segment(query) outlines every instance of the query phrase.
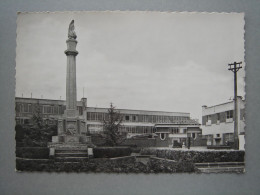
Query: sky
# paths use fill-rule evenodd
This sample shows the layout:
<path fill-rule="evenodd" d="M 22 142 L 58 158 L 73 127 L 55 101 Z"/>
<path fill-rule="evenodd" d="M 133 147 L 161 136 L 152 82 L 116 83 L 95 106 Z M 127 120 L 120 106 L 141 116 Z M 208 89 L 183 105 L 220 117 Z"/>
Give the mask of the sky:
<path fill-rule="evenodd" d="M 66 62 L 67 58 L 64 54 L 69 24 L 73 18 L 78 42 L 77 49 L 79 53 L 76 60 L 77 76 L 77 99 L 80 100 L 83 96 L 83 91 L 90 107 L 109 107 L 111 102 L 119 109 L 131 109 L 178 112 L 189 112 L 192 118 L 201 120 L 202 105 L 210 106 L 233 100 L 234 94 L 234 74 L 228 70 L 228 64 L 242 61 L 243 68 L 238 71 L 238 95 L 245 97 L 244 83 L 245 75 L 244 50 L 244 13 L 196 13 L 184 12 L 180 13 L 162 12 L 108 12 L 70 12 L 40 13 L 19 13 L 17 20 L 16 76 L 16 97 L 31 97 L 31 92 L 33 98 L 56 99 L 66 99 Z"/>

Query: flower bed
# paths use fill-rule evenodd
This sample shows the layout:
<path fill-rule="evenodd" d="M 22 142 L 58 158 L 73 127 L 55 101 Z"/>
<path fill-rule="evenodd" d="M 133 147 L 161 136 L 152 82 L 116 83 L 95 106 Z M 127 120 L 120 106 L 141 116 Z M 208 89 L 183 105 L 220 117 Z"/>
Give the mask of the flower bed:
<path fill-rule="evenodd" d="M 149 163 L 150 169 L 154 171 L 152 172 L 159 173 L 165 173 L 182 172 L 195 172 L 196 169 L 194 163 L 190 161 L 178 161 L 178 162 L 174 160 L 164 159 L 155 157 L 151 157 Z"/>
<path fill-rule="evenodd" d="M 190 161 L 194 163 L 213 162 L 243 162 L 244 160 L 244 156 L 245 152 L 243 151 L 227 150 L 216 150 L 218 151 L 212 150 L 199 151 L 193 150 L 178 150 L 170 149 L 150 148 L 144 148 L 141 150 L 141 154 L 146 155 L 154 155 L 160 158 L 164 158 L 179 161 L 179 160 L 186 161 Z"/>

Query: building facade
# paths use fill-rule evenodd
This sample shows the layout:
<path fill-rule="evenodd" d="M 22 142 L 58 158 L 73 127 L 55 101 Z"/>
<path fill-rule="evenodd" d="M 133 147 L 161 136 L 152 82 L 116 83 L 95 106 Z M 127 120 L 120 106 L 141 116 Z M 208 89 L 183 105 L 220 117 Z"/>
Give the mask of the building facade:
<path fill-rule="evenodd" d="M 202 134 L 206 136 L 207 140 L 207 145 L 227 145 L 230 143 L 234 142 L 234 101 L 230 101 L 225 103 L 209 107 L 205 106 L 202 107 Z M 239 96 L 237 100 L 238 104 L 238 131 L 240 146 L 241 149 L 243 149 L 244 142 L 245 124 L 245 101 L 240 97 Z"/>
<path fill-rule="evenodd" d="M 121 115 L 123 119 L 122 123 L 121 132 L 127 134 L 127 138 L 131 138 L 142 135 L 153 135 L 159 144 L 159 146 L 170 147 L 184 144 L 187 145 L 187 138 L 191 137 L 193 142 L 201 136 L 201 131 L 199 122 L 190 118 L 190 113 L 176 112 L 148 111 L 144 110 L 116 109 Z M 62 100 L 39 99 L 33 98 L 26 98 L 16 97 L 16 124 L 30 124 L 34 113 L 39 112 L 43 119 L 44 123 L 49 124 L 57 124 L 58 119 L 63 115 L 66 108 L 66 101 Z M 86 124 L 85 132 L 81 132 L 84 134 L 98 134 L 103 132 L 103 121 L 108 118 L 108 109 L 106 108 L 88 107 L 86 98 L 82 98 L 81 101 L 77 101 L 77 109 L 80 115 L 84 116 Z"/>

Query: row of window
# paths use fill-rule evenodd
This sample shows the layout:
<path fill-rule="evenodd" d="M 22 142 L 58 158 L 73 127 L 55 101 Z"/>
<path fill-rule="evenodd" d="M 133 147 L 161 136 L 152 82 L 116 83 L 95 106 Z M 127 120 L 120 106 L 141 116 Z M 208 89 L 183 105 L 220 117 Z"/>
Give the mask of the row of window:
<path fill-rule="evenodd" d="M 186 134 L 187 132 L 187 128 L 183 128 L 182 131 L 180 128 L 176 127 L 171 127 L 173 128 L 167 128 L 169 129 L 163 128 L 158 128 L 157 127 L 156 132 L 160 133 L 158 132 L 166 132 L 166 131 L 170 133 L 171 134 L 177 134 L 181 133 Z"/>
<path fill-rule="evenodd" d="M 48 105 L 36 105 L 34 109 L 34 112 L 36 112 L 36 109 L 39 109 L 40 113 L 47 114 L 63 114 L 64 110 L 63 106 L 61 105 L 54 105 L 56 106 Z M 33 112 L 32 105 L 33 104 L 19 104 L 15 106 L 17 107 L 16 108 L 17 112 L 22 113 L 31 113 Z"/>
<path fill-rule="evenodd" d="M 19 112 L 32 113 L 32 105 L 30 104 L 18 104 L 20 105 L 16 105 L 16 110 Z"/>
<path fill-rule="evenodd" d="M 226 119 L 230 119 L 233 118 L 233 110 L 230 110 L 225 112 L 226 116 Z M 211 115 L 207 115 L 207 122 L 210 121 L 211 121 Z M 220 113 L 217 113 L 217 121 L 220 121 Z"/>
<path fill-rule="evenodd" d="M 60 108 L 57 106 L 43 106 L 43 113 L 46 114 L 59 114 L 59 109 L 61 109 L 61 105 Z"/>
<path fill-rule="evenodd" d="M 152 115 L 124 115 L 123 121 L 136 122 L 143 122 L 160 123 L 170 123 L 176 121 L 188 120 L 189 118 L 190 117 L 174 116 L 170 116 Z"/>
<path fill-rule="evenodd" d="M 232 133 L 225 133 L 224 132 L 223 137 L 222 136 L 221 134 L 216 134 L 215 137 L 217 138 L 223 138 L 223 140 L 226 141 L 233 141 L 234 139 L 234 134 Z M 208 135 L 204 136 L 208 139 L 206 140 L 213 140 L 214 136 L 211 134 L 212 135 Z"/>
<path fill-rule="evenodd" d="M 176 121 L 188 120 L 189 118 L 190 117 L 174 116 L 168 116 L 150 115 L 129 115 L 121 114 L 123 121 L 128 122 L 142 122 L 161 123 L 170 123 Z M 108 116 L 108 114 L 107 113 L 89 112 L 87 114 L 87 120 L 94 121 L 100 121 L 107 120 Z"/>
<path fill-rule="evenodd" d="M 93 124 L 89 125 L 88 126 L 88 131 L 93 134 L 94 133 L 98 133 L 103 131 L 103 125 Z"/>
<path fill-rule="evenodd" d="M 177 116 L 170 116 L 150 115 L 130 115 L 121 114 L 123 121 L 128 122 L 140 122 L 161 123 L 169 123 L 178 121 L 182 121 L 189 120 L 189 117 Z M 61 105 L 39 105 L 40 112 L 44 114 L 63 114 L 65 109 L 65 107 Z M 108 118 L 108 113 L 91 112 L 87 112 L 87 120 L 94 121 L 100 121 L 107 120 Z M 16 105 L 16 108 L 17 112 L 22 113 L 32 113 L 33 111 L 32 104 L 28 104 L 25 103 Z M 82 115 L 83 111 L 82 107 L 77 107 L 78 111 L 79 109 L 79 114 Z"/>
<path fill-rule="evenodd" d="M 144 133 L 142 134 L 150 133 L 151 131 L 151 127 L 139 126 L 121 126 L 120 129 L 121 132 L 134 133 Z M 88 125 L 88 131 L 91 133 L 98 133 L 103 131 L 103 125 L 95 124 L 92 124 Z"/>
<path fill-rule="evenodd" d="M 16 124 L 22 124 L 20 125 L 24 124 L 28 125 L 31 124 L 31 119 L 17 118 L 16 120 Z M 43 119 L 43 124 L 45 124 L 52 125 L 57 124 L 57 120 L 51 119 Z"/>
<path fill-rule="evenodd" d="M 134 133 L 142 133 L 144 134 L 149 133 L 160 132 L 160 130 L 164 130 L 162 131 L 165 132 L 165 129 L 154 129 L 153 127 L 139 126 L 121 126 L 120 129 L 121 132 Z M 103 126 L 98 124 L 90 124 L 92 125 L 88 125 L 88 130 L 93 133 L 94 132 L 99 132 L 103 131 Z M 167 129 L 170 132 L 168 133 L 175 134 L 183 133 L 185 134 L 187 133 L 187 129 L 186 128 L 182 129 L 182 132 L 179 127 L 175 127 Z"/>
<path fill-rule="evenodd" d="M 150 127 L 138 126 L 122 126 L 120 129 L 120 131 L 130 133 L 142 133 L 144 134 L 151 133 L 151 127 L 149 128 Z"/>

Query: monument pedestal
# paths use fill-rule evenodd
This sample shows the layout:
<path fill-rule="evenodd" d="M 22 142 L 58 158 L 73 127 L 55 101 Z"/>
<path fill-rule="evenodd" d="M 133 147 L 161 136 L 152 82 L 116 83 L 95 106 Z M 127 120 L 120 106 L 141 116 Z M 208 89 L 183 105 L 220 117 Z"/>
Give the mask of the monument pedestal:
<path fill-rule="evenodd" d="M 83 143 L 87 144 L 91 143 L 91 138 L 90 136 L 82 135 L 59 135 L 57 136 L 52 136 L 52 143 L 78 143 L 85 144 Z"/>
<path fill-rule="evenodd" d="M 56 158 L 58 154 L 55 154 L 59 151 L 64 150 L 68 150 L 72 153 L 76 151 L 81 150 L 87 151 L 89 147 L 90 148 L 93 148 L 94 146 L 91 142 L 91 137 L 85 135 L 81 133 L 86 131 L 85 130 L 85 121 L 80 117 L 68 117 L 65 115 L 64 117 L 58 120 L 58 135 L 52 137 L 52 142 L 47 145 L 50 149 L 50 157 L 53 158 L 57 159 Z"/>
<path fill-rule="evenodd" d="M 85 114 L 81 116 L 76 112 L 78 110 L 65 110 L 65 112 L 62 118 L 58 120 L 58 135 L 52 137 L 52 142 L 55 143 L 89 143 L 91 142 L 90 137 L 87 136 L 82 134 L 86 132 L 86 128 L 85 119 L 84 121 Z"/>

